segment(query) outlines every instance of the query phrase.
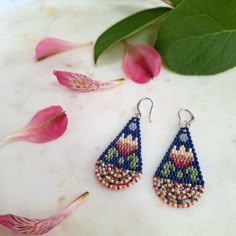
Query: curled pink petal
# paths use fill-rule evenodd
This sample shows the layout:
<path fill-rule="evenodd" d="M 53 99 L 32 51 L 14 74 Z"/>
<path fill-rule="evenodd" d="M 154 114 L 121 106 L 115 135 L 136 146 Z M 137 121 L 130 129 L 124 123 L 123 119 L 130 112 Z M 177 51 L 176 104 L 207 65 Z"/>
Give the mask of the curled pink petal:
<path fill-rule="evenodd" d="M 126 54 L 124 60 L 124 69 L 128 77 L 132 80 L 137 83 L 143 84 L 149 82 L 149 81 L 160 73 L 161 65 L 161 57 L 159 53 L 153 48 L 147 45 L 139 44 L 141 45 L 132 45 L 125 42 L 126 50 Z"/>
<path fill-rule="evenodd" d="M 66 218 L 76 209 L 89 194 L 88 192 L 85 192 L 75 200 L 63 210 L 57 214 L 49 218 L 45 219 L 31 219 L 20 216 L 18 216 L 11 214 L 4 215 L 0 215 L 0 224 L 18 233 L 19 233 L 27 235 L 40 235 L 44 234 L 48 232 L 63 221 Z"/>
<path fill-rule="evenodd" d="M 42 40 L 37 44 L 36 49 L 36 60 L 40 60 L 55 54 L 65 51 L 73 49 L 79 47 L 87 46 L 92 44 L 92 42 L 90 42 L 82 44 L 71 42 L 63 40 L 57 38 L 53 38 L 49 37 Z"/>
<path fill-rule="evenodd" d="M 36 113 L 29 123 L 26 127 L 26 128 L 15 133 L 1 138 L 0 137 L 0 141 L 3 141 L 11 139 L 24 139 L 31 142 L 36 143 L 42 143 L 51 141 L 58 138 L 63 135 L 67 127 L 68 121 L 67 115 L 65 113 L 61 106 L 51 106 Z"/>
<path fill-rule="evenodd" d="M 121 84 L 121 83 L 125 81 L 126 80 L 122 78 L 118 79 L 108 82 L 101 82 L 94 80 L 93 80 L 85 75 L 70 72 L 62 71 L 54 71 L 54 74 L 57 78 L 59 83 L 64 86 L 70 89 L 75 90 L 81 92 L 88 92 L 102 90 L 114 87 Z"/>

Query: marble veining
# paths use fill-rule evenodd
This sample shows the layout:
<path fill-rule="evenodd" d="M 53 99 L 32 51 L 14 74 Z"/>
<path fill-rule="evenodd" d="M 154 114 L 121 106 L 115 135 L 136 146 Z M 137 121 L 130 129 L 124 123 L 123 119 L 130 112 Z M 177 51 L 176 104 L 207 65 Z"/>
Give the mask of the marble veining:
<path fill-rule="evenodd" d="M 163 67 L 159 76 L 146 85 L 139 85 L 129 81 L 113 89 L 99 92 L 79 94 L 68 90 L 58 84 L 52 73 L 54 69 L 63 70 L 87 74 L 97 80 L 107 81 L 125 76 L 122 66 L 124 51 L 123 45 L 119 44 L 104 54 L 99 60 L 97 68 L 93 63 L 93 46 L 62 53 L 39 62 L 34 61 L 34 51 L 36 43 L 44 37 L 51 36 L 79 42 L 94 41 L 111 24 L 134 12 L 160 4 L 158 1 L 65 1 L 59 0 L 48 1 L 42 0 L 29 3 L 3 5 L 0 9 L 0 73 L 0 91 L 1 97 L 0 136 L 5 135 L 21 128 L 26 124 L 36 111 L 51 105 L 61 105 L 68 113 L 69 123 L 66 133 L 58 140 L 41 145 L 33 144 L 22 141 L 0 144 L 0 214 L 12 213 L 29 217 L 40 218 L 51 215 L 66 206 L 70 201 L 83 192 L 88 190 L 91 194 L 81 207 L 62 224 L 49 233 L 48 236 L 102 236 L 106 235 L 117 236 L 173 236 L 234 236 L 236 232 L 236 161 L 235 157 L 236 149 L 236 99 L 235 86 L 236 68 L 214 76 L 191 77 L 179 75 Z M 156 195 L 152 185 L 152 178 L 160 162 L 178 131 L 177 111 L 182 108 L 190 109 L 196 118 L 191 127 L 191 132 L 205 181 L 205 192 L 200 201 L 188 209 L 174 209 L 163 203 Z M 152 123 L 148 123 L 148 114 L 149 104 L 142 104 L 143 115 L 141 120 L 143 175 L 138 183 L 123 191 L 111 191 L 98 183 L 94 174 L 94 167 L 97 159 L 126 123 L 136 113 L 136 104 L 141 98 L 149 96 L 154 102 Z M 155 39 L 151 26 L 128 41 L 134 43 L 153 43 Z M 12 236 L 16 234 L 0 226 L 0 236 Z"/>

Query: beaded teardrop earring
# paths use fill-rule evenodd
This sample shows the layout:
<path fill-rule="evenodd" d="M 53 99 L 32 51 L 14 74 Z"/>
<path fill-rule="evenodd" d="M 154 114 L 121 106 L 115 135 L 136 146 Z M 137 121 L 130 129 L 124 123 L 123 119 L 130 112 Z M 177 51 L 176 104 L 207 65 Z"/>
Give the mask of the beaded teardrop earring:
<path fill-rule="evenodd" d="M 195 150 L 192 141 L 190 134 L 189 128 L 194 118 L 193 114 L 186 109 L 183 109 L 178 112 L 180 128 L 174 140 L 166 154 L 160 164 L 153 178 L 153 184 L 155 191 L 160 198 L 166 203 L 171 206 L 181 208 L 189 207 L 199 200 L 204 191 L 204 182 Z M 189 121 L 184 120 L 182 123 L 181 119 L 181 112 L 187 112 L 191 117 Z"/>
<path fill-rule="evenodd" d="M 141 177 L 142 173 L 141 142 L 140 123 L 141 114 L 139 107 L 141 102 L 144 100 L 149 100 L 151 103 L 151 107 L 149 115 L 150 123 L 151 121 L 151 114 L 153 106 L 153 101 L 149 98 L 143 98 L 138 102 L 137 107 L 138 112 L 136 116 L 131 118 L 130 120 L 119 134 L 110 144 L 97 161 L 95 169 L 95 174 L 99 182 L 108 188 L 116 190 L 124 189 L 139 181 Z"/>

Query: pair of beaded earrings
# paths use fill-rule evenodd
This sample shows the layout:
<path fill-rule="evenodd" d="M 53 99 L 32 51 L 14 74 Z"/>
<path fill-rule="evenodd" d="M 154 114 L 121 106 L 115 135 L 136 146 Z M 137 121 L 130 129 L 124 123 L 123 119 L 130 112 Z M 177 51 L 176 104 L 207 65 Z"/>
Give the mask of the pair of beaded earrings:
<path fill-rule="evenodd" d="M 164 202 L 171 206 L 181 208 L 189 207 L 199 200 L 204 191 L 204 182 L 195 150 L 192 141 L 189 128 L 194 118 L 193 114 L 188 109 L 181 109 L 178 113 L 180 129 L 157 169 L 153 178 L 153 186 L 156 193 Z M 130 119 L 123 129 L 102 154 L 96 163 L 95 173 L 99 182 L 110 189 L 118 190 L 126 188 L 137 182 L 141 178 L 142 172 L 141 143 L 140 123 L 141 113 L 139 108 L 140 104 L 143 100 L 149 100 L 151 103 L 149 118 L 151 123 L 151 112 L 154 104 L 150 98 L 143 98 L 138 102 L 137 107 L 138 114 Z M 190 119 L 182 121 L 181 116 L 182 111 L 190 114 Z"/>

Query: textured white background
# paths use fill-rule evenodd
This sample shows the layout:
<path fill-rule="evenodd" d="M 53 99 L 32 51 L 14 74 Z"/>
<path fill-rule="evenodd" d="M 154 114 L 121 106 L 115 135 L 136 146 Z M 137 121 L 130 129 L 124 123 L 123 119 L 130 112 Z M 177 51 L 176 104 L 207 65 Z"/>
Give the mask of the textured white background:
<path fill-rule="evenodd" d="M 123 45 L 119 44 L 101 57 L 97 67 L 93 64 L 93 50 L 92 46 L 63 53 L 39 62 L 34 61 L 34 51 L 36 43 L 44 37 L 51 36 L 79 42 L 94 41 L 110 25 L 134 12 L 159 5 L 157 1 L 42 1 L 24 5 L 24 1 L 18 1 L 20 6 L 14 7 L 15 1 L 0 1 L 0 91 L 1 97 L 0 136 L 10 133 L 24 126 L 38 110 L 53 105 L 60 105 L 67 111 L 69 122 L 67 132 L 59 140 L 39 145 L 22 141 L 0 144 L 0 214 L 12 213 L 29 217 L 38 218 L 49 216 L 59 211 L 81 193 L 88 190 L 92 195 L 63 223 L 48 234 L 50 236 L 102 236 L 106 235 L 117 236 L 173 236 L 232 236 L 236 234 L 236 158 L 236 111 L 235 102 L 236 68 L 214 76 L 204 77 L 180 76 L 163 67 L 160 75 L 148 84 L 139 85 L 129 81 L 119 87 L 103 92 L 79 94 L 68 90 L 58 84 L 52 73 L 54 69 L 72 71 L 86 74 L 97 80 L 107 81 L 125 76 L 122 67 L 124 52 Z M 191 128 L 192 136 L 206 183 L 206 192 L 197 204 L 188 209 L 175 209 L 166 205 L 155 195 L 152 185 L 152 176 L 173 139 L 178 129 L 177 111 L 182 108 L 189 108 L 194 114 L 196 119 Z M 94 164 L 98 157 L 136 111 L 136 104 L 141 98 L 149 96 L 154 102 L 153 123 L 148 123 L 149 102 L 142 104 L 143 119 L 141 120 L 143 149 L 144 174 L 139 183 L 126 190 L 115 192 L 107 189 L 100 185 L 94 176 Z M 156 35 L 151 26 L 128 41 L 153 44 Z M 14 233 L 0 226 L 0 236 L 14 236 Z"/>

